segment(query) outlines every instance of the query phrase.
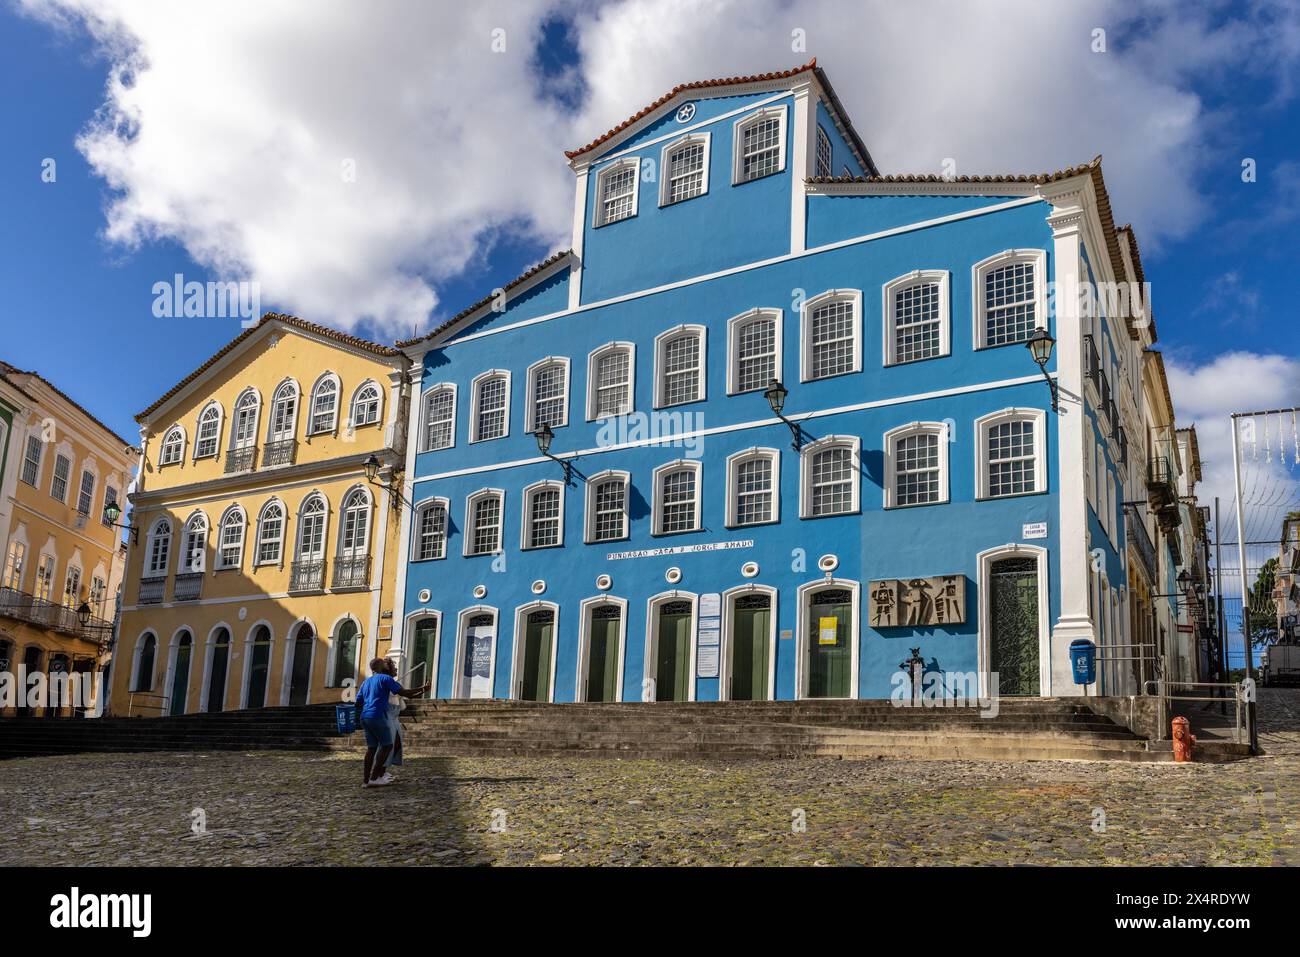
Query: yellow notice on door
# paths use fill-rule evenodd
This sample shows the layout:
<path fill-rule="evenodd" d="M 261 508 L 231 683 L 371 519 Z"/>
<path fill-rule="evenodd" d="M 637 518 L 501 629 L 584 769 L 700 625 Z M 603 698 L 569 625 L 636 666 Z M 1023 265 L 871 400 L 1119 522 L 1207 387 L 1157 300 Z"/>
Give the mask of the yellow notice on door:
<path fill-rule="evenodd" d="M 837 643 L 837 631 L 838 619 L 833 616 L 819 618 L 819 644 L 824 645 L 833 645 Z"/>

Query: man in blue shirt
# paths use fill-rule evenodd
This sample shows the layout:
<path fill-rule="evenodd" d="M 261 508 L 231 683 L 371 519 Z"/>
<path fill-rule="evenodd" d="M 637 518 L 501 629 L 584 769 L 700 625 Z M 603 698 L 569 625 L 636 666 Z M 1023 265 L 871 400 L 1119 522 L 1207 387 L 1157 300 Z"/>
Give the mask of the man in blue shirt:
<path fill-rule="evenodd" d="M 381 657 L 370 661 L 371 676 L 361 683 L 357 691 L 355 706 L 367 745 L 363 771 L 363 787 L 382 786 L 392 783 L 392 778 L 384 769 L 394 742 L 387 711 L 389 694 L 395 694 L 408 698 L 414 698 L 428 691 L 430 686 L 406 690 L 387 672 L 387 661 Z"/>

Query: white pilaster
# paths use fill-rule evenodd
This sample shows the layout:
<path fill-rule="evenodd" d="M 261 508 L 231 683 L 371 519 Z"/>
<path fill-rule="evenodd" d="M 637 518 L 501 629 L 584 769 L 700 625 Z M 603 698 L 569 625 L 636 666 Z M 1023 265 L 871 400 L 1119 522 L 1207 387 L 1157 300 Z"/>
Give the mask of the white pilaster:
<path fill-rule="evenodd" d="M 587 211 L 587 199 L 589 168 L 585 165 L 576 170 L 574 217 L 572 227 L 571 247 L 573 254 L 573 262 L 570 269 L 568 309 L 577 309 L 581 304 L 581 291 L 583 248 Z"/>
<path fill-rule="evenodd" d="M 404 610 L 411 530 L 414 519 L 413 508 L 403 508 L 400 529 L 398 552 L 395 563 L 396 578 L 392 611 L 390 643 L 390 655 L 400 666 L 404 651 L 404 631 L 406 623 Z M 411 477 L 410 502 L 415 502 L 414 478 L 415 460 L 421 443 L 421 432 L 423 427 L 422 400 L 423 358 L 407 371 L 410 398 L 407 417 L 408 424 L 403 481 Z"/>
<path fill-rule="evenodd" d="M 794 90 L 793 116 L 789 132 L 791 139 L 791 232 L 790 251 L 792 255 L 804 252 L 806 248 L 806 211 L 807 207 L 805 181 L 813 167 L 811 152 L 814 148 L 815 137 L 811 135 L 810 107 L 810 87 L 806 84 Z"/>

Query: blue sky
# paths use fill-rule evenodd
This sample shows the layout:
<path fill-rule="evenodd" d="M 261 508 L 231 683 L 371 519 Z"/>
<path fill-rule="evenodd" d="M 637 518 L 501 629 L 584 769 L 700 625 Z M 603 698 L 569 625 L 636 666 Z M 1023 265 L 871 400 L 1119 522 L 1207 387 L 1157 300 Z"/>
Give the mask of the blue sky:
<path fill-rule="evenodd" d="M 680 81 L 787 67 L 816 54 L 884 172 L 928 172 L 953 155 L 961 172 L 1032 172 L 1082 162 L 1101 152 L 1118 222 L 1132 222 L 1140 241 L 1175 393 L 1187 419 L 1202 419 L 1212 481 L 1221 485 L 1226 442 L 1214 425 L 1229 408 L 1300 404 L 1300 344 L 1295 256 L 1300 247 L 1300 20 L 1270 3 L 1180 8 L 1165 2 L 1052 4 L 927 5 L 923 12 L 857 4 L 861 31 L 838 29 L 843 12 L 825 2 L 710 5 L 708 12 L 671 0 L 588 3 L 565 15 L 543 1 L 462 10 L 396 2 L 334 6 L 338 14 L 266 0 L 214 27 L 212 8 L 196 2 L 185 12 L 119 0 L 0 0 L 0 211 L 0 280 L 6 298 L 0 355 L 19 366 L 38 369 L 132 441 L 135 414 L 240 331 L 237 320 L 155 318 L 152 286 L 160 280 L 258 277 L 264 309 L 279 309 L 388 341 L 459 310 L 565 243 L 571 178 L 560 149 L 586 142 Z M 330 143 L 321 166 L 330 168 L 357 143 L 364 194 L 317 182 L 302 144 Z M 107 103 L 128 107 L 139 129 L 78 144 Z M 147 59 L 130 65 L 133 88 L 115 99 L 105 89 L 114 67 L 128 62 L 122 39 L 135 40 Z M 498 22 L 510 49 L 488 53 Z M 1106 52 L 1088 49 L 1096 27 L 1106 30 Z M 1010 14 L 1021 25 L 1014 37 L 995 27 Z M 57 161 L 56 182 L 41 181 L 46 157 Z M 1255 160 L 1256 182 L 1242 182 L 1242 161 Z M 806 31 L 806 48 L 793 49 L 796 30 Z"/>

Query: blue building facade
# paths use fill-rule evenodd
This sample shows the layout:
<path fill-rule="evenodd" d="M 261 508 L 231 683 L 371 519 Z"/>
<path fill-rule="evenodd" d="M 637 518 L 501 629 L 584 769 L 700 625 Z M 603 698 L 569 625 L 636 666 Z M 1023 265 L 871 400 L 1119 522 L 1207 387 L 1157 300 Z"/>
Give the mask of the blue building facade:
<path fill-rule="evenodd" d="M 816 63 L 783 73 L 682 86 L 568 158 L 576 176 L 573 245 L 405 348 L 415 361 L 406 478 L 414 508 L 405 515 L 393 649 L 413 682 L 434 681 L 436 696 L 578 701 L 889 697 L 915 648 L 927 671 L 974 678 L 983 694 L 1075 695 L 1066 648 L 1080 636 L 1114 647 L 1125 641 L 1122 615 L 1105 632 L 1094 580 L 1101 568 L 1117 586 L 1125 577 L 1120 431 L 1093 384 L 1090 343 L 1108 348 L 1123 326 L 1067 289 L 1123 270 L 1098 163 L 1036 178 L 882 177 Z M 1058 344 L 1041 371 L 1024 343 L 1045 328 Z"/>

